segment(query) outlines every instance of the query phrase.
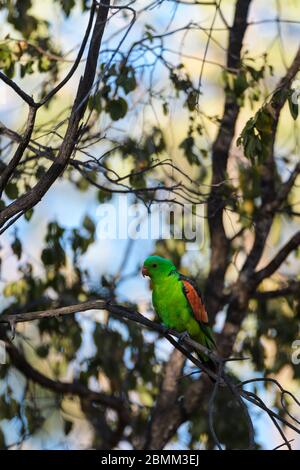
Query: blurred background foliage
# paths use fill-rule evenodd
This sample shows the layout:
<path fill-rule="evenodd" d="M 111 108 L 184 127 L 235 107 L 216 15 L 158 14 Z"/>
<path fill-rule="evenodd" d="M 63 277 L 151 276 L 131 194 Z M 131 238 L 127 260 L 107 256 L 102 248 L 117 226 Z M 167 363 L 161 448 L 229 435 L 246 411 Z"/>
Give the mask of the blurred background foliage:
<path fill-rule="evenodd" d="M 204 65 L 199 97 L 199 75 L 215 6 L 195 5 L 191 2 L 169 1 L 144 2 L 137 0 L 131 5 L 138 13 L 134 26 L 117 51 L 117 46 L 131 20 L 130 10 L 116 11 L 107 25 L 99 63 L 96 88 L 91 96 L 81 131 L 81 138 L 67 170 L 41 203 L 1 237 L 1 279 L 2 313 L 17 313 L 67 305 L 101 297 L 113 299 L 135 307 L 153 319 L 148 286 L 137 274 L 144 258 L 152 252 L 171 258 L 183 273 L 193 275 L 203 287 L 209 268 L 209 243 L 206 226 L 204 241 L 199 251 L 188 252 L 183 240 L 105 241 L 97 237 L 97 207 L 108 202 L 116 203 L 116 196 L 128 197 L 129 203 L 143 202 L 149 210 L 155 201 L 175 199 L 179 202 L 203 203 L 207 200 L 211 171 L 211 146 L 219 124 L 224 95 L 232 94 L 242 108 L 235 135 L 238 140 L 231 150 L 225 195 L 227 203 L 225 225 L 229 237 L 242 230 L 243 235 L 234 241 L 226 282 L 229 290 L 251 245 L 254 214 L 259 210 L 261 166 L 271 138 L 272 116 L 268 107 L 270 94 L 293 57 L 295 38 L 299 38 L 298 5 L 297 0 L 261 2 L 254 0 L 252 7 L 239 76 L 224 66 L 228 32 L 226 24 L 232 22 L 234 1 L 225 0 L 214 26 Z M 114 318 L 104 311 L 42 320 L 18 325 L 14 343 L 33 367 L 54 380 L 79 382 L 95 390 L 122 397 L 132 410 L 132 420 L 117 433 L 120 420 L 114 411 L 84 399 L 57 393 L 39 385 L 8 362 L 0 367 L 0 447 L 43 448 L 131 448 L 147 426 L 150 412 L 158 394 L 163 365 L 171 352 L 164 340 L 132 323 Z M 0 43 L 0 69 L 37 98 L 43 98 L 64 75 L 74 60 L 87 19 L 90 2 L 70 0 L 1 0 L 0 5 L 1 34 Z M 249 310 L 237 339 L 235 349 L 252 360 L 232 365 L 231 373 L 240 378 L 267 373 L 280 378 L 288 389 L 299 390 L 300 366 L 291 364 L 291 344 L 299 336 L 300 292 L 283 298 L 250 300 Z M 76 86 L 84 63 L 84 58 L 74 77 L 39 113 L 32 141 L 5 191 L 1 209 L 31 187 L 48 169 L 60 147 Z M 296 110 L 287 105 L 282 112 L 276 143 L 277 186 L 284 180 L 299 157 L 299 124 Z M 247 432 L 234 403 L 225 393 L 219 393 L 216 405 L 216 425 L 221 441 L 233 449 L 246 446 Z M 207 403 L 176 432 L 169 448 L 213 448 L 207 420 Z M 264 255 L 262 266 L 299 224 L 299 187 L 296 183 L 285 208 L 276 218 Z M 6 127 L 22 129 L 25 116 L 24 105 L 2 82 L 0 117 Z M 287 279 L 299 280 L 299 249 L 284 267 L 261 285 L 261 291 L 279 288 Z M 258 415 L 255 420 L 258 446 L 277 441 L 277 436 L 267 435 L 268 424 Z M 8 161 L 13 144 L 4 134 L 1 138 L 1 161 Z M 268 401 L 276 407 L 278 398 L 272 388 L 260 386 Z M 183 377 L 180 384 L 182 390 L 198 378 L 197 374 Z M 220 312 L 215 323 L 216 335 L 220 331 L 225 312 Z M 163 191 L 165 186 L 174 186 L 173 191 Z M 192 369 L 186 364 L 185 375 Z"/>

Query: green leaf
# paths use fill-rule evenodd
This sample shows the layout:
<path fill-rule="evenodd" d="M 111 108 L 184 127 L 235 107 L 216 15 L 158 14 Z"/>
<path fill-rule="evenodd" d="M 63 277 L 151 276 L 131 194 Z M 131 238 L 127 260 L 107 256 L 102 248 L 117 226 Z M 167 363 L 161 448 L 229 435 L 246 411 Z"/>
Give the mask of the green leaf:
<path fill-rule="evenodd" d="M 290 113 L 293 119 L 296 120 L 298 116 L 299 111 L 299 107 L 298 103 L 294 103 L 292 99 L 292 95 L 290 95 L 288 99 L 289 109 L 290 109 Z"/>
<path fill-rule="evenodd" d="M 112 120 L 116 121 L 123 118 L 126 114 L 128 109 L 128 107 L 127 103 L 125 99 L 121 97 L 118 98 L 107 102 L 106 109 L 106 110 L 112 119 Z"/>
<path fill-rule="evenodd" d="M 8 78 L 12 79 L 14 77 L 15 71 L 15 63 L 13 62 L 11 62 L 10 66 L 4 69 L 5 74 L 9 77 Z"/>
<path fill-rule="evenodd" d="M 126 95 L 135 89 L 137 84 L 136 81 L 134 70 L 132 67 L 125 67 L 123 66 L 120 71 L 120 74 L 117 79 L 116 82 L 117 85 L 123 88 L 123 89 Z"/>
<path fill-rule="evenodd" d="M 26 74 L 30 74 L 29 75 L 34 73 L 33 66 L 34 62 L 31 60 L 25 64 L 21 64 L 20 67 L 20 74 L 22 79 Z"/>
<path fill-rule="evenodd" d="M 36 178 L 39 179 L 46 173 L 46 170 L 44 166 L 38 166 L 38 167 L 36 171 Z"/>
<path fill-rule="evenodd" d="M 86 178 L 82 177 L 80 177 L 80 179 L 76 182 L 76 186 L 77 186 L 79 190 L 84 192 L 85 191 L 89 188 L 90 184 L 88 180 Z"/>
<path fill-rule="evenodd" d="M 46 248 L 42 251 L 41 258 L 41 259 L 45 266 L 49 266 L 56 263 L 55 262 L 56 258 L 55 253 L 52 249 L 48 248 Z"/>
<path fill-rule="evenodd" d="M 241 71 L 237 76 L 236 80 L 234 82 L 234 91 L 237 97 L 241 96 L 248 87 L 248 81 L 247 83 L 246 73 L 243 71 Z"/>
<path fill-rule="evenodd" d="M 263 132 L 266 133 L 272 133 L 272 126 L 273 118 L 269 111 L 265 109 L 261 109 L 257 114 L 257 118 L 256 121 L 255 126 L 258 130 Z"/>
<path fill-rule="evenodd" d="M 169 107 L 167 102 L 164 102 L 163 105 L 163 113 L 164 115 L 168 115 L 169 111 Z"/>
<path fill-rule="evenodd" d="M 10 182 L 6 185 L 5 189 L 5 193 L 9 198 L 9 199 L 13 200 L 17 199 L 19 194 L 17 184 L 15 183 Z"/>
<path fill-rule="evenodd" d="M 46 358 L 48 356 L 49 350 L 49 344 L 40 344 L 36 349 L 36 353 L 37 353 L 39 357 L 44 358 Z"/>
<path fill-rule="evenodd" d="M 198 157 L 194 151 L 194 138 L 191 136 L 189 136 L 183 140 L 179 146 L 179 148 L 183 149 L 184 151 L 185 156 L 186 156 L 189 163 L 192 164 L 200 165 L 200 162 Z"/>
<path fill-rule="evenodd" d="M 32 217 L 34 211 L 32 207 L 30 210 L 29 208 L 29 210 L 25 212 L 24 216 L 26 221 L 30 221 Z"/>
<path fill-rule="evenodd" d="M 83 222 L 83 226 L 89 233 L 94 234 L 95 230 L 95 225 L 91 218 L 87 215 L 84 218 Z"/>
<path fill-rule="evenodd" d="M 11 245 L 11 249 L 12 247 L 13 252 L 17 257 L 19 259 L 21 258 L 22 252 L 22 245 L 20 240 L 16 235 L 14 241 Z"/>
<path fill-rule="evenodd" d="M 100 203 L 103 203 L 110 200 L 112 196 L 112 193 L 103 191 L 104 190 L 99 190 L 97 194 L 97 198 Z"/>
<path fill-rule="evenodd" d="M 191 111 L 194 111 L 196 107 L 197 104 L 198 94 L 196 90 L 193 90 L 188 93 L 187 102 L 188 109 Z"/>
<path fill-rule="evenodd" d="M 69 16 L 76 3 L 75 0 L 59 0 L 59 4 L 60 3 L 62 8 L 64 12 L 67 17 Z"/>
<path fill-rule="evenodd" d="M 38 68 L 40 72 L 44 72 L 48 71 L 51 66 L 51 62 L 47 56 L 43 56 L 39 59 L 38 64 Z"/>

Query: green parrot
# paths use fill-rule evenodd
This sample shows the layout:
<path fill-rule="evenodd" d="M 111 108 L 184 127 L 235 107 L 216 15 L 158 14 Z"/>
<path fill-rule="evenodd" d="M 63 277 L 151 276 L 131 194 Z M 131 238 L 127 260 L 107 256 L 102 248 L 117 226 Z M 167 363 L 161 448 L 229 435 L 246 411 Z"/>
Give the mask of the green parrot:
<path fill-rule="evenodd" d="M 212 331 L 209 325 L 207 312 L 203 303 L 200 292 L 192 281 L 177 271 L 175 265 L 169 260 L 159 256 L 149 256 L 145 261 L 143 265 L 142 272 L 143 276 L 149 276 L 151 281 L 152 297 L 153 306 L 161 322 L 167 327 L 175 330 L 181 333 L 188 333 L 191 338 L 210 350 L 216 349 L 216 345 L 213 336 Z M 199 353 L 200 359 L 215 371 L 216 369 L 215 364 L 206 355 Z"/>

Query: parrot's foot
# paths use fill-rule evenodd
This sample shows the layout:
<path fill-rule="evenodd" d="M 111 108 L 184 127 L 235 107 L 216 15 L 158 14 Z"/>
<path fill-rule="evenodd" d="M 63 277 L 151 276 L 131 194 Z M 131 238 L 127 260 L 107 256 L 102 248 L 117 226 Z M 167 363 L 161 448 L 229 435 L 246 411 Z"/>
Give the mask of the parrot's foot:
<path fill-rule="evenodd" d="M 183 334 L 182 332 L 178 338 L 178 343 L 180 344 L 186 339 L 190 337 L 188 332 L 186 331 L 183 332 Z"/>
<path fill-rule="evenodd" d="M 168 327 L 164 327 L 164 335 L 168 335 L 172 334 L 173 330 L 172 329 Z"/>

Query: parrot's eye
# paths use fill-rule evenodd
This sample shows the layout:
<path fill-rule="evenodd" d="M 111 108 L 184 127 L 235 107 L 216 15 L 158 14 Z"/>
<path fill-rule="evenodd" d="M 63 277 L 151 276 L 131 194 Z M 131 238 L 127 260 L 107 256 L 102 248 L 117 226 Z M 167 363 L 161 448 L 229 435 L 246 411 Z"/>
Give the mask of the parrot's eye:
<path fill-rule="evenodd" d="M 152 264 L 152 267 L 155 268 L 157 267 L 157 264 Z"/>

